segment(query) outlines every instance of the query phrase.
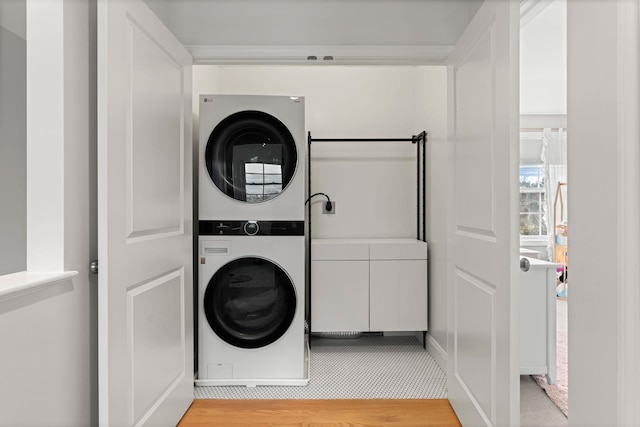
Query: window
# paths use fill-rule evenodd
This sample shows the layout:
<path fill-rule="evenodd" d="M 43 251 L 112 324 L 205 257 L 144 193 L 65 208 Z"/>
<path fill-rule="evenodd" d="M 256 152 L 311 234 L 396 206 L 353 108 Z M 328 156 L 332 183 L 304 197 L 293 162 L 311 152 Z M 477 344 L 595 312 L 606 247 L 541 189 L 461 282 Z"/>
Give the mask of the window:
<path fill-rule="evenodd" d="M 547 227 L 544 219 L 545 189 L 543 165 L 529 165 L 520 167 L 520 200 L 519 204 L 520 218 L 520 236 L 547 236 Z"/>

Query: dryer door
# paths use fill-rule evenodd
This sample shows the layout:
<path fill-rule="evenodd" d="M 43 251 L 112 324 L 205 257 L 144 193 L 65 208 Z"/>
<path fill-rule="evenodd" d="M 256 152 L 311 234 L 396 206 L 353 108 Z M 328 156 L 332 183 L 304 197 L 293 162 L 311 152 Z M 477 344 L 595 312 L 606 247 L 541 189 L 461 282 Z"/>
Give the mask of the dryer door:
<path fill-rule="evenodd" d="M 231 261 L 218 270 L 208 284 L 204 297 L 204 310 L 208 323 L 219 338 L 234 346 L 244 348 L 258 348 L 266 346 L 276 341 L 287 331 L 293 320 L 296 309 L 296 294 L 293 282 L 283 269 L 269 260 L 255 257 L 245 257 Z"/>
<path fill-rule="evenodd" d="M 259 203 L 272 199 L 281 193 L 293 178 L 297 163 L 297 155 L 295 141 L 291 133 L 283 123 L 272 115 L 258 111 L 242 111 L 231 115 L 221 121 L 211 133 L 206 146 L 205 159 L 208 172 L 215 185 L 228 196 L 237 200 L 249 203 Z"/>

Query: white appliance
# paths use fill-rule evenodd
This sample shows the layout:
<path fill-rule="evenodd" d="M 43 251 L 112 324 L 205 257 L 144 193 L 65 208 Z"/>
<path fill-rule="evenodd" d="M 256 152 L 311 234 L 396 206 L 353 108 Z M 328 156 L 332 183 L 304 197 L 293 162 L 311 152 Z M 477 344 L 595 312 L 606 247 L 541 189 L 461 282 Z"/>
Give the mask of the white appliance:
<path fill-rule="evenodd" d="M 200 132 L 199 137 L 199 220 L 236 220 L 241 219 L 264 220 L 304 220 L 304 194 L 306 141 L 304 116 L 305 112 L 304 97 L 245 95 L 201 95 L 199 109 Z"/>
<path fill-rule="evenodd" d="M 226 385 L 306 385 L 308 381 L 308 354 L 304 328 L 305 295 L 304 274 L 304 221 L 201 221 L 201 233 L 199 237 L 198 348 L 198 378 L 195 383 L 199 386 Z"/>

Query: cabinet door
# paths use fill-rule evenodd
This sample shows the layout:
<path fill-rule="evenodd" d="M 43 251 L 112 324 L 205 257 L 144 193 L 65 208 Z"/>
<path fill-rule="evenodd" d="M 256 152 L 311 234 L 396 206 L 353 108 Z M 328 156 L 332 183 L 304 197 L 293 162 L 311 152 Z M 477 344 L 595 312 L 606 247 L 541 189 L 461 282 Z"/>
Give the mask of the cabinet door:
<path fill-rule="evenodd" d="M 311 332 L 364 331 L 369 331 L 369 261 L 312 261 L 311 304 Z"/>
<path fill-rule="evenodd" d="M 541 374 L 546 374 L 546 337 L 547 329 L 546 290 L 546 269 L 532 269 L 526 272 L 521 272 L 520 285 L 520 374 L 524 375 Z"/>
<path fill-rule="evenodd" d="M 370 330 L 375 331 L 426 331 L 428 324 L 428 309 L 427 260 L 386 260 L 382 261 L 370 261 Z"/>

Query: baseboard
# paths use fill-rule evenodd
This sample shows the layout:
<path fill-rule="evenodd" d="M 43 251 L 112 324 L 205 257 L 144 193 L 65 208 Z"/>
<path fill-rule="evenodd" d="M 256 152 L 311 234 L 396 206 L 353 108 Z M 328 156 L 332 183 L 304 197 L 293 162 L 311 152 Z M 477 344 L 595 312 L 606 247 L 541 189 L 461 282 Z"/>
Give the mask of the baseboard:
<path fill-rule="evenodd" d="M 431 335 L 427 332 L 427 341 L 426 346 L 427 350 L 441 369 L 445 372 L 447 371 L 447 353 Z"/>

